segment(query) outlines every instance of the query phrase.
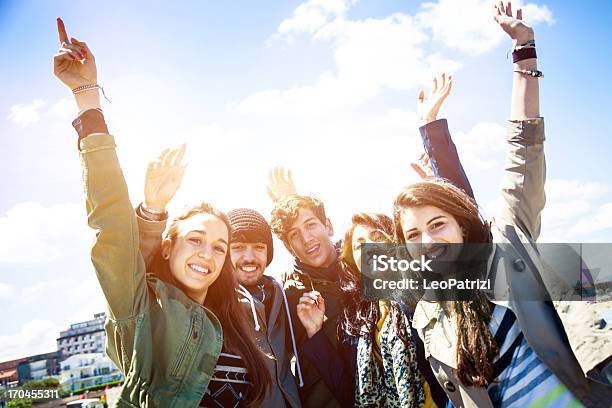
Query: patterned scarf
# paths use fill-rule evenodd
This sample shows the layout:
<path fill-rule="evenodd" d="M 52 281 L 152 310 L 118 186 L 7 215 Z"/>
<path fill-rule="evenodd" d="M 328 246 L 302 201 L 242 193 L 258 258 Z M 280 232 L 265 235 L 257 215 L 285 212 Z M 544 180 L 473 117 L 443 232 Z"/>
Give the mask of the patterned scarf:
<path fill-rule="evenodd" d="M 382 361 L 377 359 L 375 350 L 376 334 L 371 332 L 369 336 L 359 336 L 357 348 L 357 367 L 355 407 L 420 407 L 425 401 L 425 396 L 421 380 L 421 376 L 417 366 L 417 358 L 415 345 L 410 340 L 409 344 L 405 344 L 402 338 L 412 339 L 408 330 L 409 323 L 405 315 L 396 309 L 394 313 L 400 321 L 399 325 L 395 325 L 390 315 L 385 319 L 380 332 L 380 354 Z"/>

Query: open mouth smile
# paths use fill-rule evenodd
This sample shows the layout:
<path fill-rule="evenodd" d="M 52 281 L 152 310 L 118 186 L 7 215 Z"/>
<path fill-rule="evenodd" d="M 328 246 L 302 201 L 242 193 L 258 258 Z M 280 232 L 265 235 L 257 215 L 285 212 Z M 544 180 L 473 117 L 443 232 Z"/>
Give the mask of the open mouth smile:
<path fill-rule="evenodd" d="M 206 275 L 210 273 L 211 269 L 207 266 L 199 264 L 190 263 L 188 266 L 192 271 L 200 275 Z"/>
<path fill-rule="evenodd" d="M 307 255 L 312 255 L 318 252 L 319 248 L 320 248 L 320 244 L 317 244 L 313 246 L 305 251 Z"/>
<path fill-rule="evenodd" d="M 257 265 L 249 264 L 245 264 L 243 265 L 239 265 L 238 268 L 242 271 L 246 273 L 252 273 L 256 272 L 259 268 L 259 266 Z"/>

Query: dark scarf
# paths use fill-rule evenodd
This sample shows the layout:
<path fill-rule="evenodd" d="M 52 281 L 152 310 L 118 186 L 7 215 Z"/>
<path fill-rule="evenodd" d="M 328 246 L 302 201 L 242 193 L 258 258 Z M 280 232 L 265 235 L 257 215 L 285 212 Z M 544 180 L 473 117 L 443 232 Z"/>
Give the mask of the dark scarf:
<path fill-rule="evenodd" d="M 316 267 L 308 265 L 295 258 L 294 272 L 308 275 L 308 277 L 314 280 L 322 280 L 336 282 L 339 280 L 340 266 L 339 259 L 340 253 L 340 249 L 342 245 L 342 241 L 338 241 L 334 246 L 337 254 L 337 259 L 333 263 L 326 267 Z"/>

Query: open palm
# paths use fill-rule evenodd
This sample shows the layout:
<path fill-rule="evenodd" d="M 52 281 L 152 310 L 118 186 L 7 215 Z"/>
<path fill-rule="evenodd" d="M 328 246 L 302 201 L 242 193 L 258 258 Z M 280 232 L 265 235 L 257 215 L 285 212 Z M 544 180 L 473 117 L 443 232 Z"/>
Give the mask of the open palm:
<path fill-rule="evenodd" d="M 452 76 L 445 73 L 443 73 L 438 77 L 433 78 L 432 88 L 427 98 L 423 89 L 420 90 L 417 99 L 417 108 L 416 113 L 419 120 L 425 124 L 435 121 L 442 105 L 452 89 Z"/>
<path fill-rule="evenodd" d="M 494 19 L 505 32 L 514 40 L 515 44 L 521 45 L 533 39 L 534 35 L 533 29 L 523 21 L 522 9 L 518 9 L 516 12 L 516 16 L 513 15 L 511 2 L 507 2 L 505 6 L 503 1 L 500 1 L 493 6 L 493 15 Z"/>
<path fill-rule="evenodd" d="M 181 184 L 186 166 L 181 164 L 187 146 L 183 144 L 179 149 L 166 149 L 160 154 L 158 158 L 150 162 L 147 168 L 145 183 L 145 205 L 149 208 L 163 212 L 169 201 L 173 198 Z"/>
<path fill-rule="evenodd" d="M 288 196 L 297 194 L 297 190 L 293 181 L 291 171 L 290 169 L 286 170 L 281 166 L 277 166 L 268 173 L 268 181 L 267 192 L 272 201 L 276 202 Z"/>

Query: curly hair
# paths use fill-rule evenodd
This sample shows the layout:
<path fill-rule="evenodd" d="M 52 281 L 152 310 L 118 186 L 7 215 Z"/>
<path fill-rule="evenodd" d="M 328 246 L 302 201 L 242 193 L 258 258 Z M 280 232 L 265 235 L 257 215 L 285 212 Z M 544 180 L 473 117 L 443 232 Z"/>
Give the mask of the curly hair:
<path fill-rule="evenodd" d="M 457 370 L 460 380 L 465 384 L 471 386 L 485 386 L 493 382 L 493 362 L 498 353 L 498 347 L 488 327 L 492 312 L 492 306 L 488 299 L 480 292 L 476 292 L 475 298 L 468 301 L 445 302 L 444 307 L 456 316 L 457 328 Z M 394 204 L 394 216 L 396 240 L 401 243 L 406 243 L 401 224 L 401 216 L 404 209 L 412 207 L 432 206 L 443 210 L 454 217 L 464 233 L 464 242 L 475 243 L 487 243 L 491 242 L 490 226 L 479 213 L 478 207 L 474 200 L 459 188 L 444 180 L 418 182 L 406 187 L 398 195 Z M 486 261 L 479 260 L 472 263 L 469 267 L 481 272 L 486 271 Z"/>
<path fill-rule="evenodd" d="M 265 361 L 265 357 L 250 335 L 251 328 L 246 324 L 248 318 L 244 309 L 240 304 L 236 292 L 237 283 L 234 276 L 232 263 L 228 251 L 219 277 L 213 282 L 207 292 L 204 305 L 212 310 L 219 319 L 222 326 L 224 347 L 230 352 L 241 356 L 246 366 L 252 387 L 247 396 L 247 403 L 252 406 L 259 406 L 271 384 L 271 379 Z M 229 237 L 231 243 L 231 228 L 227 216 L 208 203 L 204 202 L 199 205 L 193 207 L 172 220 L 172 222 L 165 237 L 173 245 L 179 235 L 179 222 L 198 214 L 210 214 L 218 218 L 226 225 Z M 168 260 L 163 259 L 161 247 L 157 251 L 151 263 L 151 272 L 157 275 L 160 279 L 185 291 L 181 284 L 171 274 Z"/>
<path fill-rule="evenodd" d="M 296 195 L 291 195 L 276 202 L 271 214 L 271 220 L 270 225 L 275 235 L 289 248 L 288 240 L 287 236 L 290 228 L 298 218 L 300 210 L 305 209 L 312 211 L 315 216 L 325 225 L 327 219 L 323 202 L 315 197 Z"/>

